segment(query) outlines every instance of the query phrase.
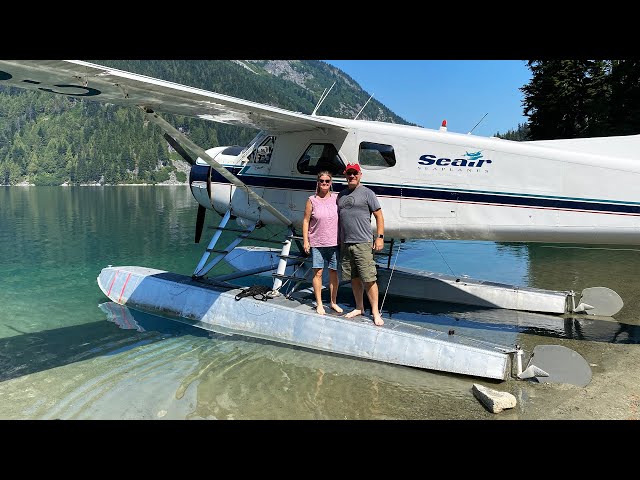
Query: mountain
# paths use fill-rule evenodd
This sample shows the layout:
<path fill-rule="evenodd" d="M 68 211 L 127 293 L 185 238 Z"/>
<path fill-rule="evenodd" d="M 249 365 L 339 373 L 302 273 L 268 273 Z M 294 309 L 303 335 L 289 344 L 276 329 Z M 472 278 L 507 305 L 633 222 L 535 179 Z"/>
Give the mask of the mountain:
<path fill-rule="evenodd" d="M 9 185 L 24 183 L 39 185 L 187 182 L 188 166 L 168 145 L 158 128 L 146 125 L 142 113 L 135 109 L 8 87 L 0 87 L 0 184 Z M 350 77 L 341 70 L 322 61 L 272 60 L 88 60 L 91 62 L 295 111 L 310 114 L 325 91 L 336 83 L 316 114 L 353 119 L 366 103 L 359 118 L 405 124 L 410 124 L 375 99 L 366 104 L 370 96 Z M 246 145 L 257 132 L 253 130 L 196 119 L 170 115 L 162 115 L 172 124 L 188 134 L 195 143 L 206 149 L 220 145 Z"/>

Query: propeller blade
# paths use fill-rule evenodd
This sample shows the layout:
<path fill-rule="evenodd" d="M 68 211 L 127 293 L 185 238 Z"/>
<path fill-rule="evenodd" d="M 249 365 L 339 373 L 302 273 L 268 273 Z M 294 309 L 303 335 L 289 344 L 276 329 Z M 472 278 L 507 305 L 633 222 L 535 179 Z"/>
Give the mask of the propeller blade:
<path fill-rule="evenodd" d="M 164 133 L 164 137 L 174 150 L 176 150 L 179 155 L 192 166 L 196 163 L 192 158 L 182 147 L 174 138 L 167 133 Z"/>
<path fill-rule="evenodd" d="M 199 243 L 202 233 L 205 217 L 206 212 L 206 208 L 199 204 L 198 208 L 196 224 L 195 239 L 195 243 Z"/>

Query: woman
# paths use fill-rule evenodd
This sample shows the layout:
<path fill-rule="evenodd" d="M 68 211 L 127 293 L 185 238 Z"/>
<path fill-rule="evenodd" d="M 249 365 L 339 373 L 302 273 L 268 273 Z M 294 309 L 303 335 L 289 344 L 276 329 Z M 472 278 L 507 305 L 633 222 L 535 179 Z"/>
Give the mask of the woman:
<path fill-rule="evenodd" d="M 317 174 L 316 193 L 307 200 L 303 222 L 303 247 L 306 254 L 312 253 L 314 275 L 312 282 L 315 298 L 317 303 L 316 312 L 322 315 L 326 313 L 321 298 L 323 268 L 328 262 L 329 274 L 329 281 L 330 303 L 331 308 L 338 313 L 343 313 L 342 308 L 336 304 L 338 285 L 338 225 L 337 194 L 332 191 L 332 174 L 328 171 L 322 171 Z"/>

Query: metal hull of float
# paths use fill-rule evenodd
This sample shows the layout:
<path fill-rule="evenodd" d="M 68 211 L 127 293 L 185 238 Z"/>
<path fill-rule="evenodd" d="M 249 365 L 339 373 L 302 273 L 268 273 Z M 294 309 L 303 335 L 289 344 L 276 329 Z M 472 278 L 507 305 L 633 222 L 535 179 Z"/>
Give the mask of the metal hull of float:
<path fill-rule="evenodd" d="M 505 380 L 510 376 L 510 354 L 514 349 L 477 340 L 387 319 L 382 327 L 376 327 L 370 319 L 362 317 L 351 319 L 331 314 L 318 315 L 310 302 L 286 298 L 282 296 L 263 301 L 248 297 L 236 301 L 235 296 L 243 290 L 214 286 L 194 280 L 190 277 L 154 269 L 132 266 L 103 268 L 97 280 L 101 289 L 110 300 L 134 309 L 171 317 L 181 317 L 191 321 L 204 323 L 213 330 L 222 333 L 240 335 L 377 361 L 471 376 Z"/>
<path fill-rule="evenodd" d="M 388 294 L 400 297 L 460 304 L 491 308 L 498 308 L 523 311 L 562 314 L 567 312 L 568 298 L 571 292 L 564 292 L 531 288 L 480 280 L 400 267 L 396 267 L 392 270 L 388 268 L 378 266 L 378 281 L 381 291 L 385 291 L 388 284 Z"/>

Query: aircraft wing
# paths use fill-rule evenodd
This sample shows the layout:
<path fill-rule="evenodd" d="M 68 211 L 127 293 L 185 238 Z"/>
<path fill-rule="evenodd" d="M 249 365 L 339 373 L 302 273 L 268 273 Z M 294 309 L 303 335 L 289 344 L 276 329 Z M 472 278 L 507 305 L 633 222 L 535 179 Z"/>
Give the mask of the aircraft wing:
<path fill-rule="evenodd" d="M 312 116 L 191 87 L 81 61 L 67 60 L 0 60 L 0 85 L 4 85 L 65 95 L 108 103 L 132 106 L 144 106 L 156 111 L 198 118 L 222 123 L 248 127 L 275 133 L 343 127 L 327 118 Z"/>

